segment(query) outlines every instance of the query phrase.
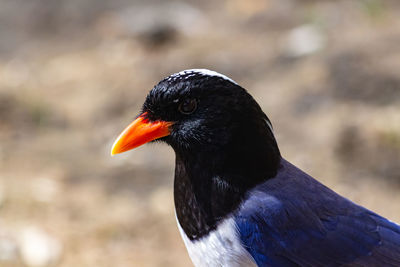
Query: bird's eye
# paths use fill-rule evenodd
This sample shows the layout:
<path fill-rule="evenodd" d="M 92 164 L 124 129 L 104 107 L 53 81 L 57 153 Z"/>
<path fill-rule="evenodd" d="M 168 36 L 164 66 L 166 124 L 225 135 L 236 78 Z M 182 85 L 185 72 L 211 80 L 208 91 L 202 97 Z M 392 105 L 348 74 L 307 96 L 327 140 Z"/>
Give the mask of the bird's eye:
<path fill-rule="evenodd" d="M 196 110 L 197 106 L 197 102 L 196 99 L 185 98 L 184 101 L 181 102 L 178 108 L 178 110 L 182 113 L 187 115 L 192 113 Z"/>

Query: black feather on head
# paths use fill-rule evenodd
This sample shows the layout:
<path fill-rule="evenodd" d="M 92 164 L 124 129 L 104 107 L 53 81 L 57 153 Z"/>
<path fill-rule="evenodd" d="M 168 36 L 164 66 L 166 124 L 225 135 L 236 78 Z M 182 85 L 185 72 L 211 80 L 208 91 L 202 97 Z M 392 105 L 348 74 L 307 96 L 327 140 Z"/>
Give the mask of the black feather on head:
<path fill-rule="evenodd" d="M 280 152 L 273 134 L 270 121 L 250 94 L 235 82 L 222 74 L 206 70 L 188 70 L 170 76 L 164 79 L 150 91 L 143 106 L 143 111 L 150 120 L 170 121 L 174 123 L 171 129 L 170 135 L 159 139 L 172 146 L 176 154 L 175 187 L 175 200 L 177 216 L 182 227 L 189 238 L 194 239 L 201 237 L 216 226 L 219 220 L 234 210 L 245 196 L 247 190 L 262 182 L 275 176 L 280 163 Z"/>

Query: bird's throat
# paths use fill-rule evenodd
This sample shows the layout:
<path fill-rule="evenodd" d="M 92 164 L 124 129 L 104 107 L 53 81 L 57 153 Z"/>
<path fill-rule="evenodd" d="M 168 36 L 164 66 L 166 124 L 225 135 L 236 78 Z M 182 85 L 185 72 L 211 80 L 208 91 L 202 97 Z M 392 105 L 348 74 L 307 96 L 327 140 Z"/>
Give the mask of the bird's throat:
<path fill-rule="evenodd" d="M 222 154 L 205 155 L 200 153 L 193 155 L 181 155 L 176 152 L 176 160 L 174 190 L 174 197 L 176 213 L 179 223 L 185 233 L 189 239 L 195 240 L 207 235 L 210 231 L 214 230 L 223 219 L 227 217 L 238 208 L 240 204 L 245 197 L 248 190 L 254 187 L 258 184 L 274 177 L 276 174 L 280 159 L 279 153 L 266 157 L 258 154 L 257 149 L 252 149 L 251 154 L 247 154 L 247 151 L 243 151 L 243 155 L 231 152 Z"/>

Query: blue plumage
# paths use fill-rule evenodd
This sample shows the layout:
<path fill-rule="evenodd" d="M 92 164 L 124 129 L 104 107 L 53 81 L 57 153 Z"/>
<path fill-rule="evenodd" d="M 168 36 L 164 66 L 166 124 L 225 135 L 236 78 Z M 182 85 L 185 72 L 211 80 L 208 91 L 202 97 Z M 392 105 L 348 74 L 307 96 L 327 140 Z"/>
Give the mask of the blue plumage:
<path fill-rule="evenodd" d="M 249 192 L 246 200 L 242 205 L 235 217 L 241 239 L 244 245 L 259 266 L 400 266 L 400 226 L 342 197 L 318 182 L 291 164 L 282 159 L 281 166 L 276 177 L 261 184 Z"/>

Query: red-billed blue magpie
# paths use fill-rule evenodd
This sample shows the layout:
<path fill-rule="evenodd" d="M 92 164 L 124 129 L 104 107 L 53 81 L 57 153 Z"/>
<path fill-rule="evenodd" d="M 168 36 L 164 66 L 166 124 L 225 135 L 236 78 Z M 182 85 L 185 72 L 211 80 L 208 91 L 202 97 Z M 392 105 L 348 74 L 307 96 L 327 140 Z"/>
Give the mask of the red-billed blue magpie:
<path fill-rule="evenodd" d="M 164 141 L 174 149 L 176 156 L 174 191 L 175 210 L 180 232 L 195 266 L 357 266 L 400 266 L 400 226 L 340 196 L 282 158 L 272 130 L 271 122 L 250 94 L 230 78 L 210 70 L 196 69 L 179 72 L 160 81 L 148 94 L 140 115 L 121 134 L 113 145 L 112 154 L 120 153 L 154 140 Z"/>

